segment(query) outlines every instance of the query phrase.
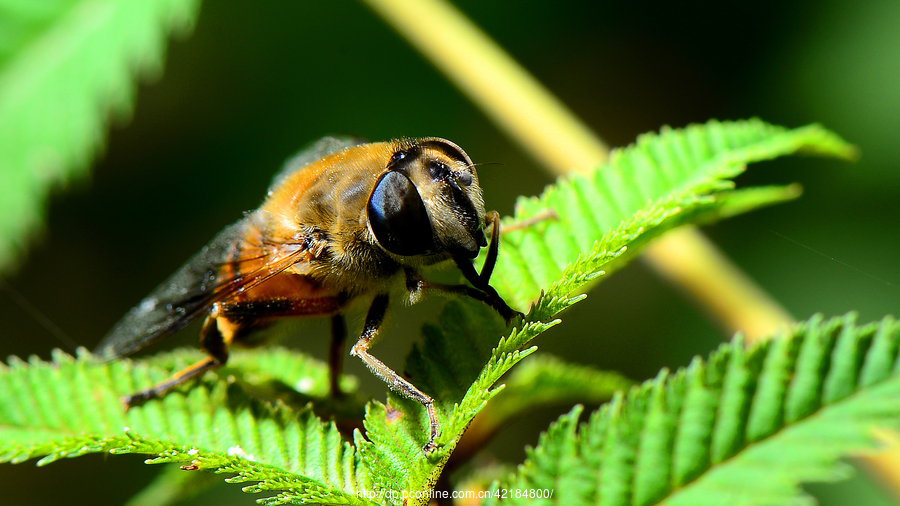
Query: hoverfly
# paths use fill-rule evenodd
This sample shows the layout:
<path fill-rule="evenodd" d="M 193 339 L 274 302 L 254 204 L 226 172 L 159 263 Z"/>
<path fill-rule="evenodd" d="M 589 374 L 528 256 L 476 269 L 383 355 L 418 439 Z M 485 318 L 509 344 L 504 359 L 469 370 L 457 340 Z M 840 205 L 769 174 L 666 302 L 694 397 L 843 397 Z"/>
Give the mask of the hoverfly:
<path fill-rule="evenodd" d="M 473 162 L 458 145 L 440 138 L 405 139 L 374 144 L 326 137 L 288 163 L 274 181 L 261 207 L 223 230 L 209 244 L 128 313 L 114 327 L 98 347 L 97 354 L 107 359 L 129 355 L 178 331 L 193 321 L 203 317 L 199 343 L 208 356 L 152 387 L 122 398 L 126 407 L 159 395 L 228 361 L 229 347 L 257 345 L 247 336 L 281 318 L 298 316 L 331 317 L 332 331 L 329 359 L 332 395 L 340 395 L 337 382 L 346 334 L 344 312 L 359 300 L 370 305 L 362 331 L 350 354 L 359 358 L 393 390 L 424 405 L 430 422 L 427 451 L 433 450 L 439 427 L 432 399 L 367 351 L 384 319 L 391 293 L 402 293 L 413 304 L 429 291 L 453 292 L 485 302 L 509 322 L 517 315 L 489 284 L 499 245 L 499 217 L 496 212 L 486 213 Z M 445 285 L 428 282 L 421 274 L 423 267 L 453 261 L 471 285 Z M 483 270 L 479 274 L 471 262 L 483 246 L 489 247 Z M 483 230 L 492 224 L 489 244 Z"/>

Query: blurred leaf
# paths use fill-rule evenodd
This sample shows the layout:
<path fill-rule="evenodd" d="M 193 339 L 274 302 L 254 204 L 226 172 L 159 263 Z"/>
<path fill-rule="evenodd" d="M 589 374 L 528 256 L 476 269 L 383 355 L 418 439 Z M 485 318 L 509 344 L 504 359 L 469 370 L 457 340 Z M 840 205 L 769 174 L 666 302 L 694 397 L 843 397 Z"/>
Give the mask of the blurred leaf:
<path fill-rule="evenodd" d="M 34 1 L 5 1 L 0 6 L 0 140 L 0 242 L 0 270 L 8 269 L 39 225 L 45 200 L 49 189 L 82 174 L 101 144 L 109 113 L 125 117 L 134 102 L 133 75 L 138 71 L 160 73 L 167 33 L 173 29 L 185 30 L 192 25 L 199 9 L 199 0 L 68 0 Z"/>
<path fill-rule="evenodd" d="M 900 325 L 888 316 L 879 323 L 858 327 L 853 314 L 823 322 L 819 316 L 747 350 L 740 338 L 722 346 L 705 364 L 700 358 L 672 375 L 665 371 L 595 412 L 586 424 L 576 425 L 582 408 L 578 407 L 553 424 L 517 471 L 500 489 L 526 490 L 543 489 L 554 491 L 552 500 L 534 500 L 510 496 L 509 503 L 533 504 L 676 505 L 732 504 L 765 505 L 809 503 L 799 488 L 800 482 L 845 478 L 847 470 L 836 462 L 842 457 L 875 448 L 874 427 L 897 427 L 900 410 L 900 374 L 894 368 L 900 349 Z"/>
<path fill-rule="evenodd" d="M 505 382 L 505 387 L 496 397 L 489 406 L 468 430 L 467 437 L 478 428 L 490 432 L 511 421 L 531 411 L 543 406 L 583 403 L 599 404 L 610 399 L 615 392 L 629 388 L 633 382 L 614 372 L 602 371 L 590 366 L 570 363 L 546 354 L 540 354 L 527 358 L 513 371 Z"/>
<path fill-rule="evenodd" d="M 214 474 L 208 473 L 186 472 L 178 467 L 172 466 L 166 466 L 147 486 L 128 501 L 124 506 L 168 506 L 174 504 L 183 503 L 190 500 L 214 485 L 219 483 L 223 480 Z"/>
<path fill-rule="evenodd" d="M 541 408 L 551 406 L 570 406 L 577 403 L 598 405 L 609 400 L 615 392 L 629 388 L 633 382 L 614 372 L 602 371 L 590 366 L 570 363 L 547 354 L 536 354 L 524 360 L 513 370 L 505 381 L 505 386 L 478 416 L 472 421 L 453 456 L 454 460 L 463 459 L 478 451 L 501 428 Z"/>

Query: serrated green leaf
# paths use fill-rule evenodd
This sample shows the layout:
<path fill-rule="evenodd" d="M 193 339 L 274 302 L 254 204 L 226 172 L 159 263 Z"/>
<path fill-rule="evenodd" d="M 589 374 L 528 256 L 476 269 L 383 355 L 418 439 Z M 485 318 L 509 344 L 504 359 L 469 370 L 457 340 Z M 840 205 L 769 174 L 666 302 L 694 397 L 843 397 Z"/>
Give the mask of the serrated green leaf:
<path fill-rule="evenodd" d="M 504 226 L 524 221 L 552 209 L 558 218 L 504 234 L 497 264 L 491 282 L 513 308 L 526 308 L 544 289 L 549 296 L 566 294 L 581 282 L 572 283 L 572 277 L 585 271 L 596 272 L 586 264 L 603 256 L 618 257 L 620 247 L 641 236 L 646 240 L 661 233 L 662 222 L 679 214 L 718 210 L 723 218 L 760 206 L 792 198 L 798 190 L 795 186 L 778 189 L 726 192 L 734 185 L 728 180 L 744 172 L 746 164 L 794 153 L 800 153 L 849 159 L 856 155 L 854 148 L 817 124 L 790 130 L 753 119 L 748 121 L 724 122 L 714 121 L 681 129 L 664 128 L 659 134 L 643 134 L 633 146 L 613 151 L 609 163 L 589 174 L 568 176 L 548 188 L 539 198 L 519 198 L 514 217 L 505 219 Z M 607 273 L 621 263 L 601 260 Z M 713 214 L 696 220 L 705 222 L 718 217 Z M 545 319 L 554 312 L 546 311 L 538 318 Z M 667 226 L 683 223 L 684 219 L 671 222 Z"/>
<path fill-rule="evenodd" d="M 269 403 L 247 395 L 237 383 L 229 385 L 210 373 L 184 393 L 176 392 L 125 412 L 119 401 L 120 396 L 148 386 L 168 376 L 171 371 L 154 365 L 126 360 L 102 364 L 94 363 L 87 353 L 77 360 L 58 352 L 50 364 L 32 357 L 27 364 L 14 358 L 0 372 L 0 462 L 19 462 L 43 455 L 39 465 L 92 452 L 139 453 L 154 455 L 153 463 L 174 462 L 220 473 L 234 473 L 231 482 L 258 482 L 243 489 L 249 492 L 280 492 L 264 501 L 268 504 L 304 501 L 325 503 L 372 504 L 356 495 L 356 491 L 372 489 L 352 446 L 343 440 L 334 423 L 321 422 L 308 407 L 295 410 L 280 402 Z M 327 376 L 327 365 L 319 364 L 306 372 L 318 381 Z M 266 354 L 273 361 L 271 370 L 277 370 L 287 351 Z M 174 352 L 166 358 L 180 363 L 194 353 Z M 300 365 L 313 363 L 299 354 L 294 363 Z M 264 359 L 258 357 L 253 360 L 264 368 Z"/>
<path fill-rule="evenodd" d="M 724 345 L 705 362 L 698 360 L 673 375 L 664 374 L 631 390 L 628 395 L 598 410 L 576 432 L 574 425 L 580 411 L 578 407 L 550 428 L 510 480 L 497 488 L 512 489 L 554 488 L 554 499 L 527 504 L 680 505 L 770 505 L 806 502 L 799 486 L 801 482 L 831 480 L 845 476 L 836 462 L 842 457 L 872 450 L 877 444 L 872 431 L 877 427 L 900 427 L 900 374 L 880 364 L 897 363 L 900 325 L 888 316 L 876 325 L 856 326 L 854 313 L 824 322 L 820 316 L 746 350 L 740 339 Z M 514 498 L 509 503 L 526 503 Z"/>
<path fill-rule="evenodd" d="M 442 426 L 437 450 L 427 458 L 413 451 L 425 443 L 426 430 L 424 409 L 414 402 L 392 395 L 386 408 L 369 412 L 366 419 L 367 439 L 384 443 L 371 445 L 364 454 L 367 464 L 403 461 L 401 472 L 390 479 L 391 490 L 418 493 L 431 489 L 467 426 L 499 390 L 493 386 L 506 372 L 536 348 L 526 348 L 533 338 L 557 323 L 556 314 L 584 297 L 572 293 L 633 256 L 649 239 L 693 219 L 713 219 L 717 211 L 739 212 L 786 197 L 786 191 L 734 192 L 730 179 L 745 170 L 745 163 L 801 152 L 850 158 L 854 149 L 818 125 L 789 130 L 754 120 L 739 122 L 716 122 L 642 136 L 636 144 L 614 153 L 609 164 L 586 176 L 567 177 L 548 187 L 540 197 L 519 200 L 515 218 L 503 222 L 524 221 L 552 210 L 557 217 L 504 235 L 491 283 L 514 308 L 523 308 L 534 300 L 529 312 L 487 356 L 485 347 L 503 333 L 502 323 L 492 311 L 478 304 L 463 302 L 447 304 L 439 327 L 425 328 L 425 351 L 415 349 L 407 361 L 406 369 L 417 386 L 437 399 Z M 691 454 L 676 454 L 678 477 L 685 480 L 697 471 Z M 390 425 L 383 418 L 387 412 L 404 414 Z M 473 364 L 485 364 L 475 378 Z M 688 400 L 702 404 L 705 399 L 696 395 Z M 473 378 L 463 396 L 465 378 Z M 698 441 L 709 436 L 697 433 Z"/>
<path fill-rule="evenodd" d="M 172 357 L 136 363 L 126 361 L 85 369 L 85 362 L 58 357 L 53 367 L 36 360 L 26 366 L 14 360 L 0 378 L 0 412 L 8 437 L 0 447 L 0 459 L 14 462 L 45 454 L 45 461 L 97 451 L 135 452 L 156 455 L 154 462 L 180 462 L 237 475 L 232 481 L 257 481 L 248 492 L 279 491 L 263 503 L 314 502 L 423 504 L 467 427 L 502 388 L 494 385 L 515 365 L 535 350 L 530 341 L 557 323 L 556 314 L 585 297 L 574 292 L 632 256 L 641 245 L 673 226 L 730 209 L 735 213 L 785 197 L 785 191 L 734 192 L 728 179 L 742 172 L 746 162 L 804 150 L 846 156 L 849 147 L 817 125 L 790 131 L 755 121 L 709 124 L 642 138 L 638 144 L 614 156 L 611 164 L 591 176 L 564 179 L 539 198 L 520 202 L 516 219 L 524 219 L 552 208 L 560 219 L 542 222 L 504 237 L 504 248 L 493 281 L 518 308 L 536 298 L 527 316 L 508 332 L 493 310 L 467 299 L 448 303 L 437 325 L 425 327 L 425 342 L 410 355 L 405 373 L 420 389 L 434 396 L 441 427 L 435 452 L 425 455 L 427 417 L 420 404 L 391 394 L 387 404 L 369 403 L 364 422 L 366 433 L 354 432 L 355 447 L 341 441 L 334 424 L 323 423 L 308 409 L 261 403 L 245 393 L 245 383 L 273 380 L 296 392 L 297 378 L 276 362 L 279 354 L 259 355 L 260 364 L 232 362 L 234 382 L 228 387 L 206 380 L 183 396 L 170 395 L 123 414 L 115 398 L 161 380 L 170 372 L 156 364 Z M 589 458 L 626 464 L 641 456 L 643 465 L 605 476 L 595 485 L 611 497 L 627 497 L 627 482 L 657 483 L 660 464 L 673 484 L 687 483 L 704 470 L 696 449 L 703 445 L 714 447 L 716 459 L 734 450 L 734 440 L 710 431 L 702 422 L 715 416 L 715 394 L 697 386 L 727 377 L 723 359 L 706 369 L 698 362 L 671 385 L 662 374 L 654 397 L 652 425 L 660 430 L 637 451 L 628 443 L 635 433 L 630 412 L 612 420 L 585 441 L 600 441 L 605 433 L 617 441 Z M 745 431 L 763 439 L 783 417 L 783 411 L 771 412 L 749 409 Z M 567 455 L 566 476 L 583 476 L 587 469 L 579 460 L 578 446 L 570 444 L 559 455 Z M 799 394 L 790 402 L 792 416 L 803 416 L 819 399 Z M 673 411 L 691 432 L 676 441 L 666 439 Z M 605 409 L 618 413 L 644 395 L 634 391 L 627 399 L 617 398 Z M 886 367 L 875 361 L 866 370 L 865 381 L 878 381 Z M 828 387 L 829 396 L 840 396 L 844 388 L 840 382 Z M 817 354 L 808 351 L 808 371 L 815 372 Z M 576 483 L 570 491 L 573 498 L 590 485 Z M 731 420 L 731 432 L 745 429 L 739 421 Z M 673 444 L 671 455 L 653 452 Z M 780 385 L 775 381 L 769 391 L 777 395 Z M 654 490 L 644 491 L 642 497 L 654 497 Z M 539 282 L 545 291 L 531 292 Z"/>
<path fill-rule="evenodd" d="M 160 72 L 167 34 L 174 29 L 184 31 L 192 25 L 199 9 L 199 0 L 55 0 L 50 2 L 5 2 L 0 12 L 0 140 L 0 261 L 0 268 L 7 268 L 23 248 L 28 237 L 38 225 L 47 193 L 52 187 L 81 174 L 102 142 L 108 117 L 111 112 L 123 117 L 131 108 L 134 98 L 134 73 Z"/>

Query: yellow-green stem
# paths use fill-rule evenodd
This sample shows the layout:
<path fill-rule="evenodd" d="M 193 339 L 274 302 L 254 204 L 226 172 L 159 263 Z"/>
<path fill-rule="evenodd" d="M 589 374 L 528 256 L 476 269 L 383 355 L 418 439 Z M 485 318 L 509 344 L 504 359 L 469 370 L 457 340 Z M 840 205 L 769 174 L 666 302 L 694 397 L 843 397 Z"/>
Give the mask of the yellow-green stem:
<path fill-rule="evenodd" d="M 704 309 L 714 315 L 725 331 L 731 333 L 740 330 L 750 341 L 771 335 L 778 326 L 788 324 L 794 319 L 789 314 L 731 262 L 695 227 L 681 227 L 671 231 L 647 245 L 642 259 L 658 273 L 692 296 Z"/>
<path fill-rule="evenodd" d="M 882 445 L 882 452 L 878 454 L 868 455 L 858 458 L 859 462 L 862 466 L 894 499 L 900 503 L 900 435 L 897 431 L 884 429 L 873 429 L 875 437 Z"/>
<path fill-rule="evenodd" d="M 587 170 L 606 160 L 609 148 L 567 108 L 457 9 L 441 0 L 364 0 L 380 15 L 464 92 L 529 153 L 558 175 L 571 170 Z M 792 321 L 788 313 L 731 264 L 704 236 L 693 228 L 671 235 L 649 247 L 645 256 L 658 272 L 684 288 L 711 312 L 729 334 L 742 330 L 749 341 L 771 334 L 779 325 Z M 695 254 L 675 254 L 689 250 Z"/>

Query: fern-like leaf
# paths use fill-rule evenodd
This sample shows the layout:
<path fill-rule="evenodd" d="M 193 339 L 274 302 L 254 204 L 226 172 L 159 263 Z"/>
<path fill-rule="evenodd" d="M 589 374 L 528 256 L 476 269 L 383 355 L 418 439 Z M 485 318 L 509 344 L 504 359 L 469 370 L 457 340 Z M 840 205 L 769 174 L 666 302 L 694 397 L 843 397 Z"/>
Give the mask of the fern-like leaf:
<path fill-rule="evenodd" d="M 900 324 L 888 316 L 876 324 L 856 326 L 854 314 L 825 321 L 819 316 L 747 350 L 740 338 L 724 345 L 705 362 L 697 358 L 686 368 L 670 375 L 666 372 L 621 396 L 594 413 L 584 425 L 577 426 L 580 406 L 554 424 L 510 480 L 495 490 L 553 490 L 554 496 L 538 504 L 669 505 L 707 505 L 732 504 L 755 505 L 795 504 L 802 501 L 801 482 L 837 479 L 845 475 L 834 463 L 843 456 L 869 451 L 875 447 L 874 428 L 900 426 L 900 374 L 895 367 L 900 351 Z M 507 493 L 510 504 L 535 504 Z"/>
<path fill-rule="evenodd" d="M 356 491 L 372 489 L 352 446 L 344 441 L 334 424 L 321 422 L 309 408 L 293 409 L 284 404 L 263 402 L 245 394 L 238 384 L 229 384 L 209 374 L 184 394 L 176 392 L 125 412 L 119 401 L 120 396 L 148 386 L 167 377 L 171 371 L 152 364 L 127 360 L 97 365 L 87 355 L 76 360 L 57 352 L 51 364 L 33 358 L 27 363 L 14 358 L 0 372 L 0 462 L 19 462 L 42 455 L 39 465 L 92 452 L 139 453 L 157 456 L 151 462 L 175 462 L 195 468 L 236 475 L 229 482 L 258 482 L 244 488 L 249 492 L 279 492 L 276 496 L 263 500 L 267 504 L 280 504 L 296 500 L 321 503 L 371 504 L 356 496 Z M 305 370 L 315 384 L 327 378 L 327 366 L 320 364 Z M 270 354 L 276 372 L 286 352 Z M 183 362 L 181 352 L 167 355 L 166 359 Z M 310 364 L 310 359 L 298 355 L 294 365 Z M 238 353 L 235 363 L 242 363 Z"/>
<path fill-rule="evenodd" d="M 577 278 L 592 269 L 587 264 L 601 260 L 607 273 L 618 265 L 601 259 L 606 256 L 611 261 L 626 235 L 643 235 L 643 240 L 658 234 L 645 234 L 673 214 L 726 205 L 732 199 L 740 198 L 743 205 L 730 213 L 797 195 L 797 187 L 756 191 L 752 195 L 728 192 L 734 186 L 729 180 L 744 172 L 746 164 L 799 152 L 848 159 L 856 155 L 854 149 L 832 133 L 817 125 L 790 130 L 755 120 L 735 122 L 712 121 L 678 130 L 665 128 L 658 134 L 643 134 L 633 146 L 613 151 L 608 164 L 586 176 L 576 175 L 564 178 L 536 198 L 519 198 L 514 218 L 505 219 L 504 224 L 525 221 L 551 208 L 559 218 L 504 234 L 498 262 L 490 282 L 513 307 L 525 308 L 539 297 L 542 289 L 550 296 L 564 296 L 581 283 Z M 536 316 L 543 320 L 550 311 Z"/>
<path fill-rule="evenodd" d="M 153 462 L 177 462 L 236 475 L 233 481 L 257 481 L 245 491 L 278 493 L 264 503 L 424 504 L 465 429 L 503 387 L 494 386 L 505 373 L 536 349 L 529 342 L 557 323 L 556 314 L 585 297 L 574 292 L 629 257 L 649 239 L 680 223 L 718 218 L 791 196 L 791 188 L 733 191 L 729 178 L 741 173 L 744 163 L 801 151 L 847 157 L 853 149 L 819 126 L 788 130 L 755 121 L 709 124 L 642 138 L 637 144 L 614 155 L 610 164 L 590 176 L 565 179 L 538 198 L 520 201 L 515 220 L 522 220 L 551 208 L 560 217 L 505 236 L 493 282 L 518 309 L 535 300 L 527 316 L 508 331 L 493 310 L 467 299 L 447 303 L 438 325 L 426 326 L 424 344 L 415 348 L 404 371 L 411 381 L 435 398 L 441 427 L 435 452 L 424 454 L 428 419 L 420 404 L 391 394 L 387 404 L 372 402 L 366 407 L 365 434 L 354 432 L 355 447 L 341 440 L 334 424 L 321 422 L 308 408 L 292 409 L 284 403 L 265 404 L 248 395 L 244 384 L 272 380 L 297 392 L 298 378 L 275 364 L 279 355 L 259 355 L 260 363 L 232 361 L 235 382 L 228 386 L 205 379 L 185 395 L 171 394 L 123 414 L 117 396 L 144 388 L 165 377 L 184 355 L 102 365 L 57 356 L 53 365 L 34 360 L 29 366 L 15 361 L 0 376 L 0 461 L 20 461 L 45 454 L 43 462 L 95 451 L 136 452 L 158 456 Z M 683 459 L 682 475 L 694 472 L 690 459 Z M 280 399 L 276 389 L 266 389 L 265 396 Z"/>
<path fill-rule="evenodd" d="M 131 108 L 134 91 L 132 75 L 136 70 L 159 72 L 168 32 L 174 28 L 183 29 L 192 25 L 199 7 L 199 0 L 160 0 L 138 1 L 108 0 L 56 0 L 51 2 L 4 2 L 0 18 L 0 140 L 0 263 L 0 267 L 8 266 L 23 247 L 28 233 L 36 228 L 47 191 L 52 185 L 64 182 L 86 167 L 96 149 L 100 146 L 107 117 L 110 111 L 123 115 Z"/>
<path fill-rule="evenodd" d="M 631 257 L 644 243 L 674 226 L 694 220 L 708 220 L 742 211 L 796 194 L 796 188 L 733 191 L 732 178 L 744 171 L 746 163 L 798 152 L 850 158 L 854 149 L 830 132 L 816 125 L 790 130 L 753 120 L 741 122 L 711 122 L 678 130 L 666 129 L 659 135 L 643 135 L 636 144 L 614 153 L 609 164 L 587 176 L 573 176 L 549 187 L 539 198 L 519 200 L 515 218 L 503 222 L 523 221 L 551 210 L 559 217 L 505 235 L 491 282 L 512 306 L 523 308 L 535 300 L 524 320 L 487 352 L 504 327 L 495 314 L 481 305 L 464 302 L 446 305 L 438 326 L 425 328 L 425 346 L 411 353 L 405 369 L 415 384 L 438 400 L 437 410 L 443 421 L 438 450 L 426 457 L 420 450 L 425 441 L 427 417 L 420 405 L 392 394 L 387 405 L 368 410 L 366 419 L 367 441 L 359 435 L 356 442 L 369 469 L 391 469 L 391 479 L 375 483 L 395 496 L 426 497 L 467 427 L 499 389 L 493 386 L 508 370 L 536 349 L 527 347 L 532 339 L 559 322 L 553 318 L 561 311 L 585 297 L 573 292 Z"/>

